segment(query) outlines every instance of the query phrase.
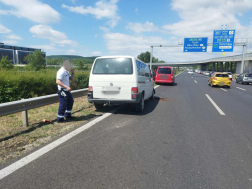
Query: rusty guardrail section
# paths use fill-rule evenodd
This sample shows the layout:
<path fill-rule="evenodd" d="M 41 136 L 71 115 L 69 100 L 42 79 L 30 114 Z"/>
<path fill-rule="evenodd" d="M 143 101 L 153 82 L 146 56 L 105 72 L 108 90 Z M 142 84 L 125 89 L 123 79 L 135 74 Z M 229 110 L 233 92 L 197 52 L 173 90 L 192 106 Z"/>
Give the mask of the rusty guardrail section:
<path fill-rule="evenodd" d="M 0 116 L 3 116 L 18 112 L 22 112 L 23 126 L 27 127 L 28 125 L 28 114 L 27 110 L 31 109 L 36 108 L 54 103 L 60 102 L 59 101 L 58 94 L 51 94 L 53 95 L 49 95 L 38 97 L 28 99 L 24 99 L 16 101 L 4 103 L 0 104 Z M 84 96 L 88 93 L 88 88 L 84 88 L 86 89 L 75 90 L 71 92 L 72 96 L 75 98 L 79 97 Z"/>

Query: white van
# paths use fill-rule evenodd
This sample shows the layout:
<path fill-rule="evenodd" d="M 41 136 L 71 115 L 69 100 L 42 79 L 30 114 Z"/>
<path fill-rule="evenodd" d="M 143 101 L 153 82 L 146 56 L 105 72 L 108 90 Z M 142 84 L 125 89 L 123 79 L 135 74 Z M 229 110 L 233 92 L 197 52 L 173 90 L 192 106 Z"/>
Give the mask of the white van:
<path fill-rule="evenodd" d="M 154 89 L 154 83 L 150 71 L 149 67 L 142 61 L 130 56 L 105 56 L 96 58 L 94 62 L 90 73 L 88 95 L 88 101 L 95 104 L 96 109 L 100 109 L 105 104 L 123 104 L 127 103 L 134 104 L 136 108 L 136 111 L 141 112 L 144 108 L 144 100 L 150 99 L 154 99 L 155 90 Z"/>

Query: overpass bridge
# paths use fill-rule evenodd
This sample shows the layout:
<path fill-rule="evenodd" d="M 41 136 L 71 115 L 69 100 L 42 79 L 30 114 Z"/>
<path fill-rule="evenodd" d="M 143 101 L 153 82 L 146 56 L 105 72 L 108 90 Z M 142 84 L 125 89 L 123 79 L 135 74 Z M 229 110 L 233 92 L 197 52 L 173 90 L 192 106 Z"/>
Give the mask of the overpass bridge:
<path fill-rule="evenodd" d="M 252 54 L 250 53 L 246 53 L 248 54 L 244 54 L 244 66 L 242 66 L 242 54 L 233 56 L 219 57 L 214 58 L 200 61 L 182 62 L 162 63 L 152 63 L 152 66 L 167 66 L 178 67 L 179 70 L 179 67 L 190 66 L 200 66 L 200 69 L 204 71 L 224 71 L 227 72 L 229 71 L 235 73 L 239 73 L 248 72 L 252 73 Z M 210 64 L 212 65 L 212 68 L 213 69 L 209 70 L 209 66 Z M 218 69 L 218 65 L 220 65 L 220 69 Z M 150 65 L 150 63 L 148 63 L 146 64 Z M 225 65 L 225 67 L 222 66 Z M 244 69 L 241 68 L 243 67 Z"/>

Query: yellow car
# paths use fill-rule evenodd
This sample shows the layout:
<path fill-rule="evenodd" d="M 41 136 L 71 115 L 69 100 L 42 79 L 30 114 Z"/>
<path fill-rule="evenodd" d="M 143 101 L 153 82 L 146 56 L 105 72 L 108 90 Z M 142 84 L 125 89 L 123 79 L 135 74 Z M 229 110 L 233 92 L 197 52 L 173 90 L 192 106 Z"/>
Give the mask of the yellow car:
<path fill-rule="evenodd" d="M 228 77 L 230 76 L 226 73 L 220 72 L 216 72 L 214 73 L 210 75 L 209 74 L 208 85 L 212 86 L 210 87 L 217 86 L 228 86 L 226 87 L 230 88 L 231 82 L 231 78 Z"/>

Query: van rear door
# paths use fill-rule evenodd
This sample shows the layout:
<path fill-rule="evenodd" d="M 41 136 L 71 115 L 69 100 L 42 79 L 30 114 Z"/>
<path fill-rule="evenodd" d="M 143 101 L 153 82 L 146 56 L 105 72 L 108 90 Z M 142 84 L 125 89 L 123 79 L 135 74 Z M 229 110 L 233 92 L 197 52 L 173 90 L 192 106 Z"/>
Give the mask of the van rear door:
<path fill-rule="evenodd" d="M 134 73 L 134 69 L 133 64 L 131 58 L 102 58 L 100 59 L 96 59 L 95 63 L 94 63 L 90 78 L 89 85 L 93 87 L 93 98 L 103 99 L 122 100 L 131 100 L 131 87 L 137 87 L 136 81 L 136 77 Z"/>

